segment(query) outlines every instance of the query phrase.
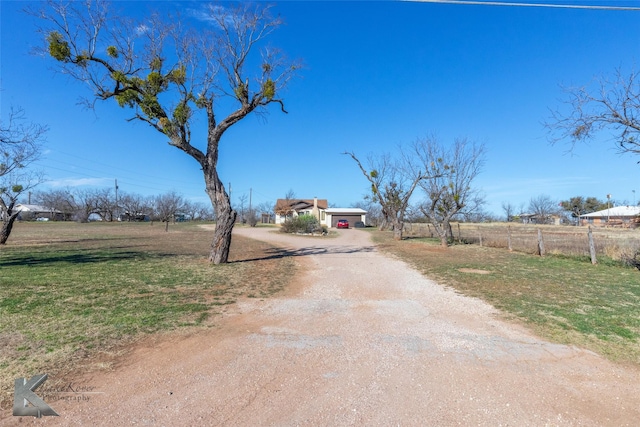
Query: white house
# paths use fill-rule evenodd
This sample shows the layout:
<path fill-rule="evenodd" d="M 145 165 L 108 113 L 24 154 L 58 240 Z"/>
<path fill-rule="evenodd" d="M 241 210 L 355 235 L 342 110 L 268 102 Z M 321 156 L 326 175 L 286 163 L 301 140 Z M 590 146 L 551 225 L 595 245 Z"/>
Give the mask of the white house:
<path fill-rule="evenodd" d="M 275 206 L 275 224 L 283 224 L 287 218 L 296 217 L 302 215 L 312 215 L 318 219 L 321 225 L 327 225 L 326 220 L 326 210 L 328 206 L 328 200 L 315 198 L 313 199 L 278 199 Z"/>
<path fill-rule="evenodd" d="M 59 220 L 63 219 L 63 213 L 56 209 L 48 208 L 40 205 L 26 204 L 15 204 L 14 211 L 20 212 L 18 216 L 18 220 L 31 219 L 38 219 L 38 218 Z"/>
<path fill-rule="evenodd" d="M 618 206 L 591 213 L 582 215 L 579 218 L 580 225 L 605 226 L 613 226 L 629 228 L 630 227 L 636 227 L 640 225 L 640 206 Z"/>
<path fill-rule="evenodd" d="M 338 220 L 344 219 L 348 221 L 350 229 L 354 227 L 357 221 L 366 224 L 366 211 L 358 208 L 328 208 L 328 203 L 326 199 L 321 199 L 316 198 L 312 199 L 278 199 L 275 208 L 275 224 L 283 224 L 287 218 L 295 217 L 301 215 L 311 215 L 317 218 L 320 224 L 329 228 L 336 227 Z"/>

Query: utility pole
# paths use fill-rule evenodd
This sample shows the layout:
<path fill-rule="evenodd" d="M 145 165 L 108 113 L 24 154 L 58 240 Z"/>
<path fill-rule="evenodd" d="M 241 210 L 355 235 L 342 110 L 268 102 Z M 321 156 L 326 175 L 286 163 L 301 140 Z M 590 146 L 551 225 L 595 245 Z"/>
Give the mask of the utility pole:
<path fill-rule="evenodd" d="M 249 206 L 249 212 L 252 212 L 252 188 L 250 188 Z"/>

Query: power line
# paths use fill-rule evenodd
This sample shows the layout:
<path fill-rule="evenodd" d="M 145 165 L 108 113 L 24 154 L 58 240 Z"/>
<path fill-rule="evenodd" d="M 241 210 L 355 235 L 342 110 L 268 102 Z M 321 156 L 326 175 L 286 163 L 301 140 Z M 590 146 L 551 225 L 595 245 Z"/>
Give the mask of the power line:
<path fill-rule="evenodd" d="M 57 163 L 61 163 L 78 168 L 83 168 L 95 173 L 95 172 L 113 174 L 112 170 L 117 170 L 133 175 L 137 181 L 142 177 L 150 178 L 154 183 L 167 178 L 164 177 L 155 176 L 139 172 L 140 171 L 134 171 L 116 166 L 111 165 L 94 160 L 81 157 L 77 155 L 68 153 L 58 150 L 52 150 L 51 153 L 57 153 L 82 160 L 85 162 L 93 163 L 108 168 L 111 172 L 107 172 L 89 167 L 79 165 L 74 163 L 72 164 L 57 160 L 54 161 Z M 173 180 L 176 182 L 184 184 L 193 184 L 189 181 Z"/>
<path fill-rule="evenodd" d="M 495 6 L 522 7 L 560 8 L 569 9 L 609 10 L 630 11 L 640 11 L 640 7 L 626 6 L 585 5 L 560 4 L 546 3 L 531 3 L 509 2 L 492 1 L 470 0 L 402 0 L 409 2 L 427 3 L 446 4 L 472 5 Z"/>
<path fill-rule="evenodd" d="M 164 185 L 164 181 L 158 181 L 151 184 L 156 186 L 143 185 L 144 181 L 138 180 L 134 178 L 130 180 L 126 178 L 123 180 L 121 179 L 119 186 L 122 187 L 134 187 L 156 191 L 167 191 L 167 188 L 175 187 L 175 181 L 170 185 Z M 49 165 L 40 165 L 43 167 L 69 173 L 75 176 L 87 177 L 105 181 L 104 187 L 108 186 L 107 182 L 110 182 L 113 178 L 113 176 L 97 176 L 82 172 L 64 169 Z M 44 183 L 54 183 L 60 181 L 55 179 L 47 179 Z M 95 188 L 98 184 L 86 184 Z M 160 186 L 164 186 L 164 188 L 159 188 Z M 38 164 L 36 161 L 34 165 Z M 70 177 L 65 179 L 71 179 Z"/>

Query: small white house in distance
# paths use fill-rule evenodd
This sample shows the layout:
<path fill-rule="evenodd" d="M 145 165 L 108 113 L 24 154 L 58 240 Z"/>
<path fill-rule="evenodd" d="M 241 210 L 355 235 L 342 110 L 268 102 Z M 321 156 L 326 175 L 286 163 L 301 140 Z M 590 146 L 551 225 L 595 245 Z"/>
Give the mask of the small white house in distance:
<path fill-rule="evenodd" d="M 59 210 L 45 207 L 40 205 L 28 204 L 16 204 L 13 210 L 20 212 L 18 216 L 18 220 L 59 220 L 63 219 L 63 215 Z"/>
<path fill-rule="evenodd" d="M 357 222 L 361 222 L 366 225 L 366 215 L 367 211 L 359 208 L 329 208 L 325 210 L 326 216 L 326 225 L 330 228 L 335 228 L 338 221 L 343 219 L 349 221 L 349 228 L 354 228 Z"/>

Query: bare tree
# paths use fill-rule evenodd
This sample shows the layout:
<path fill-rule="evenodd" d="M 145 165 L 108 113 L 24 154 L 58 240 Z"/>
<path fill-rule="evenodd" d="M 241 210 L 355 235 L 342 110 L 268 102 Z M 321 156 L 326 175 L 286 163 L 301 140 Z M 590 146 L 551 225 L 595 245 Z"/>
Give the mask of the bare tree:
<path fill-rule="evenodd" d="M 491 213 L 485 210 L 484 207 L 486 204 L 485 195 L 476 190 L 476 194 L 468 200 L 466 204 L 454 217 L 466 222 L 480 223 L 483 222 L 492 222 L 496 220 L 496 217 Z"/>
<path fill-rule="evenodd" d="M 289 189 L 287 193 L 285 194 L 284 199 L 275 205 L 272 210 L 278 215 L 285 218 L 292 214 L 293 210 L 292 207 L 293 203 L 296 199 L 296 195 L 293 189 Z"/>
<path fill-rule="evenodd" d="M 342 153 L 350 156 L 354 160 L 365 177 L 371 185 L 371 198 L 380 205 L 382 214 L 382 223 L 378 226 L 380 230 L 391 228 L 394 233 L 394 239 L 398 240 L 402 239 L 406 211 L 411 197 L 418 184 L 426 175 L 411 161 L 414 157 L 406 154 L 400 149 L 401 160 L 395 160 L 388 154 L 377 157 L 370 156 L 368 160 L 368 168 L 365 168 L 361 162 L 353 152 Z"/>
<path fill-rule="evenodd" d="M 626 75 L 618 68 L 613 79 L 600 78 L 591 88 L 583 87 L 566 88 L 568 113 L 557 110 L 552 112 L 552 116 L 545 124 L 550 134 L 551 143 L 569 139 L 573 147 L 576 142 L 588 140 L 592 138 L 601 131 L 608 130 L 612 133 L 613 139 L 622 153 L 640 154 L 640 73 L 635 71 Z"/>
<path fill-rule="evenodd" d="M 196 220 L 202 220 L 200 214 L 206 207 L 203 203 L 188 201 L 188 200 L 184 202 L 181 210 L 186 214 L 191 221 Z"/>
<path fill-rule="evenodd" d="M 216 218 L 215 212 L 211 206 L 207 206 L 203 203 L 198 205 L 200 206 L 200 207 L 198 211 L 198 218 L 202 220 L 209 221 L 214 221 Z"/>
<path fill-rule="evenodd" d="M 28 192 L 44 181 L 42 174 L 36 171 L 29 171 L 15 170 L 12 172 L 0 177 L 0 217 L 1 221 L 0 234 L 0 245 L 5 245 L 11 233 L 14 224 L 20 212 L 15 209 L 17 203 L 20 197 Z"/>
<path fill-rule="evenodd" d="M 238 205 L 240 216 L 240 223 L 245 224 L 247 220 L 246 215 L 245 208 L 248 198 L 247 194 L 243 194 L 237 198 L 239 202 Z"/>
<path fill-rule="evenodd" d="M 11 108 L 6 119 L 0 117 L 0 177 L 11 173 L 11 172 L 25 168 L 33 162 L 39 159 L 44 139 L 44 135 L 47 131 L 47 127 L 42 125 L 26 121 L 24 110 L 17 108 Z"/>
<path fill-rule="evenodd" d="M 24 110 L 11 108 L 7 120 L 0 118 L 0 218 L 2 222 L 0 230 L 0 244 L 6 244 L 19 213 L 14 209 L 20 196 L 31 190 L 43 181 L 42 173 L 28 170 L 29 166 L 40 157 L 42 144 L 44 140 L 44 135 L 47 130 L 44 126 L 25 121 Z"/>
<path fill-rule="evenodd" d="M 99 214 L 97 191 L 90 189 L 76 189 L 69 192 L 69 196 L 68 203 L 70 203 L 74 212 L 74 217 L 77 222 L 88 222 L 92 214 Z"/>
<path fill-rule="evenodd" d="M 448 246 L 449 241 L 453 240 L 453 235 L 450 224 L 452 218 L 466 208 L 470 213 L 474 212 L 470 207 L 482 207 L 482 198 L 477 190 L 472 187 L 473 182 L 480 172 L 484 163 L 485 150 L 484 146 L 471 143 L 465 139 L 457 139 L 451 147 L 446 147 L 439 143 L 433 136 L 416 142 L 416 154 L 428 172 L 428 176 L 419 183 L 427 199 L 421 206 L 422 213 L 432 224 L 441 241 L 441 246 Z"/>
<path fill-rule="evenodd" d="M 370 195 L 365 195 L 363 200 L 352 204 L 352 207 L 362 209 L 367 211 L 366 220 L 367 218 L 367 225 L 378 227 L 382 222 L 382 213 L 380 205 L 371 199 Z"/>
<path fill-rule="evenodd" d="M 267 217 L 266 220 L 269 224 L 274 218 L 275 213 L 273 204 L 269 202 L 262 202 L 256 206 L 254 210 L 256 214 L 258 222 L 263 222 L 263 218 Z"/>
<path fill-rule="evenodd" d="M 121 219 L 127 221 L 138 221 L 145 220 L 152 212 L 153 201 L 146 198 L 140 195 L 132 193 L 122 193 L 118 203 L 122 213 Z"/>
<path fill-rule="evenodd" d="M 42 30 L 46 36 L 48 54 L 59 62 L 62 72 L 89 85 L 94 91 L 90 106 L 99 100 L 115 100 L 120 106 L 133 109 L 131 120 L 141 120 L 167 137 L 168 143 L 195 159 L 203 173 L 205 188 L 218 218 L 208 260 L 214 264 L 227 263 L 234 223 L 237 215 L 218 173 L 219 144 L 226 131 L 251 113 L 265 113 L 268 105 L 275 103 L 285 112 L 281 94 L 298 68 L 297 64 L 286 60 L 277 49 L 262 49 L 260 59 L 253 56 L 257 48 L 282 22 L 280 18 L 270 16 L 270 6 L 244 4 L 203 4 L 202 19 L 211 25 L 204 29 L 188 28 L 189 19 L 178 17 L 161 18 L 158 13 L 140 22 L 135 22 L 120 15 L 109 13 L 107 3 L 101 0 L 82 2 L 60 2 L 49 0 L 47 9 L 37 12 L 48 26 Z M 191 126 L 198 112 L 206 118 L 206 134 L 200 138 L 206 148 L 202 150 L 192 143 Z M 220 109 L 232 104 L 220 100 L 231 99 L 233 106 L 221 116 Z M 255 63 L 253 73 L 247 71 Z"/>
<path fill-rule="evenodd" d="M 59 190 L 39 191 L 34 194 L 34 199 L 40 204 L 45 207 L 61 214 L 63 220 L 69 220 L 75 215 L 75 207 L 71 199 L 71 190 Z"/>
<path fill-rule="evenodd" d="M 165 230 L 168 230 L 168 223 L 175 220 L 175 215 L 182 209 L 184 202 L 183 197 L 173 191 L 154 197 L 154 217 L 159 220 L 165 223 Z"/>
<path fill-rule="evenodd" d="M 552 215 L 557 214 L 559 210 L 558 204 L 556 201 L 552 200 L 550 196 L 546 195 L 540 195 L 532 198 L 530 200 L 528 209 L 530 214 L 534 214 L 538 223 L 548 223 L 551 219 Z"/>
<path fill-rule="evenodd" d="M 503 202 L 502 205 L 503 212 L 505 213 L 506 221 L 508 222 L 512 222 L 515 214 L 515 210 L 516 210 L 515 206 L 509 202 Z"/>
<path fill-rule="evenodd" d="M 95 189 L 94 191 L 95 205 L 95 213 L 98 214 L 103 221 L 108 221 L 113 222 L 115 219 L 117 208 L 116 204 L 115 195 L 111 188 Z"/>

